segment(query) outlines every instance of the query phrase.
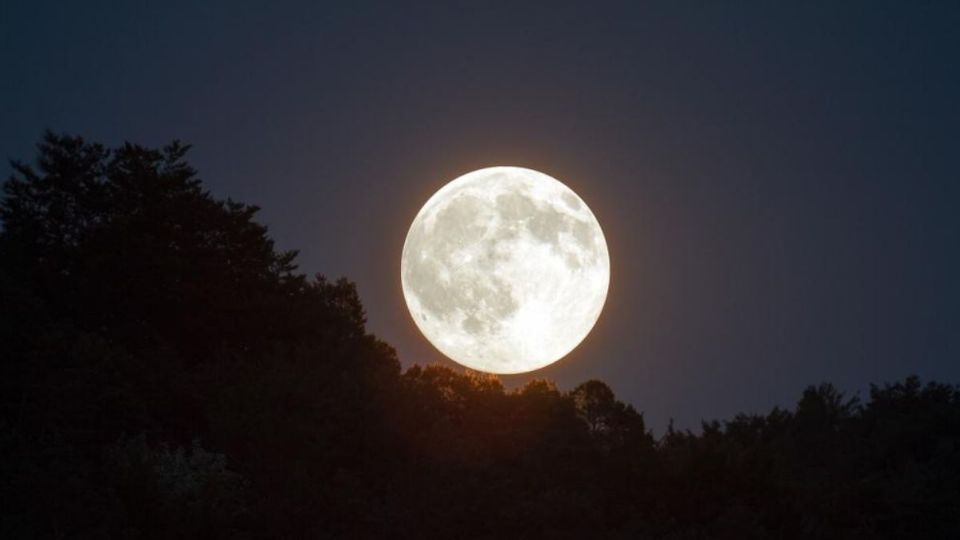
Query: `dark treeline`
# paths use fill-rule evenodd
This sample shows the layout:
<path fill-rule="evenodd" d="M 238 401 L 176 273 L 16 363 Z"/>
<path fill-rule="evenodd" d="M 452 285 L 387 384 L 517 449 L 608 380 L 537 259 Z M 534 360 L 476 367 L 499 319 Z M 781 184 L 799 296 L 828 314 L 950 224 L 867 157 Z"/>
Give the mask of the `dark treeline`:
<path fill-rule="evenodd" d="M 352 283 L 297 274 L 293 252 L 279 252 L 255 217 L 257 207 L 211 198 L 184 159 L 187 147 L 176 143 L 159 150 L 127 144 L 113 150 L 72 137 L 46 134 L 34 163 L 15 163 L 0 206 L 0 538 L 331 538 L 960 538 L 960 388 L 910 379 L 872 389 L 862 404 L 827 385 L 806 388 L 795 407 L 705 424 L 699 433 L 672 430 L 654 439 L 637 410 L 618 401 L 605 383 L 590 380 L 565 393 L 542 379 L 507 392 L 496 378 L 436 366 L 402 369 L 392 348 L 365 331 L 364 312 Z"/>

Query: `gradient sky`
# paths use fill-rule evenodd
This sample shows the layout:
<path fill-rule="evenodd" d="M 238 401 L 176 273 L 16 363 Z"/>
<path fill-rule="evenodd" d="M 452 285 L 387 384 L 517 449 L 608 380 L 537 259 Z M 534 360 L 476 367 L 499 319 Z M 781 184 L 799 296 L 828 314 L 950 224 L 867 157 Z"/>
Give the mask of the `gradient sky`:
<path fill-rule="evenodd" d="M 911 374 L 960 383 L 960 3 L 734 2 L 553 2 L 332 3 L 62 2 L 0 2 L 0 155 L 29 160 L 45 127 L 116 145 L 124 140 L 158 146 L 176 137 L 194 145 L 190 159 L 215 195 L 257 204 L 280 247 L 301 249 L 301 270 L 356 280 L 374 332 L 396 347 L 405 365 L 441 359 L 411 323 L 399 287 L 399 259 L 406 229 L 424 201 L 445 182 L 471 169 L 500 164 L 537 168 L 564 181 L 586 200 L 605 230 L 613 262 L 611 292 L 599 324 L 574 353 L 544 371 L 504 379 L 511 385 L 544 376 L 567 388 L 590 377 L 606 380 L 621 398 L 636 405 L 659 432 L 671 416 L 681 427 L 697 427 L 698 421 L 793 404 L 806 384 L 831 381 L 851 393 Z"/>

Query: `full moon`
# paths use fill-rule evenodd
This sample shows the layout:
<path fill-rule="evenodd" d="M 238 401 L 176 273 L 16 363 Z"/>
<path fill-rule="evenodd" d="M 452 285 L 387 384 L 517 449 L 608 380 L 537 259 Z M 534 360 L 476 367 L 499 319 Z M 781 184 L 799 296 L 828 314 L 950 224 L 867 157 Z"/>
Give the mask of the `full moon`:
<path fill-rule="evenodd" d="M 596 323 L 605 302 L 610 280 L 610 264 L 607 244 L 598 221 L 582 199 L 563 183 L 538 171 L 517 167 L 491 167 L 470 172 L 447 183 L 426 202 L 415 218 L 406 237 L 401 260 L 401 282 L 405 300 L 415 322 L 428 341 L 447 357 L 471 369 L 498 374 L 522 373 L 542 368 L 564 357 L 584 339 Z"/>

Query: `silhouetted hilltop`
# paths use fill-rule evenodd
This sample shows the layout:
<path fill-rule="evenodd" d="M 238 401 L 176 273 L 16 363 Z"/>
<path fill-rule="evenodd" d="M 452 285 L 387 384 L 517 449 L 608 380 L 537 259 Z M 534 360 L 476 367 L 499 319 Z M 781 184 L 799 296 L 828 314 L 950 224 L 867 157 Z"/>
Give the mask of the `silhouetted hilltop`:
<path fill-rule="evenodd" d="M 567 392 L 542 379 L 508 392 L 495 377 L 430 365 L 402 370 L 393 349 L 366 331 L 364 311 L 352 282 L 298 274 L 294 252 L 278 252 L 264 227 L 255 221 L 257 207 L 211 197 L 184 158 L 189 147 L 176 143 L 157 150 L 130 144 L 111 149 L 75 137 L 46 133 L 33 164 L 15 162 L 0 205 L 0 538 L 737 538 L 960 538 L 960 388 L 912 379 L 872 388 L 865 403 L 850 399 L 828 384 L 807 388 L 794 408 L 703 424 L 702 433 L 672 430 L 655 440 L 636 409 L 619 401 L 604 382 L 588 381 Z"/>

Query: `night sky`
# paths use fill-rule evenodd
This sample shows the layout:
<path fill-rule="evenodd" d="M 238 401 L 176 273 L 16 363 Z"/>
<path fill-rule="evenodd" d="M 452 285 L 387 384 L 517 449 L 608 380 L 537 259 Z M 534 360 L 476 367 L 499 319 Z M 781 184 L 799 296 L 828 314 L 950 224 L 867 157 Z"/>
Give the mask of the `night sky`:
<path fill-rule="evenodd" d="M 542 372 L 504 378 L 510 386 L 537 377 L 553 378 L 563 388 L 597 377 L 638 408 L 659 432 L 672 416 L 681 427 L 697 427 L 698 421 L 793 404 L 807 384 L 829 381 L 852 393 L 911 374 L 950 383 L 960 380 L 960 3 L 863 2 L 541 3 L 504 2 L 384 3 L 175 3 L 2 2 L 0 12 L 0 155 L 29 161 L 45 127 L 114 145 L 126 140 L 157 146 L 176 138 L 195 145 L 189 157 L 214 195 L 257 204 L 280 248 L 299 248 L 302 271 L 354 279 L 367 310 L 370 330 L 396 347 L 405 366 L 442 359 L 414 327 L 400 291 L 399 258 L 407 228 L 424 201 L 448 180 L 481 166 L 514 165 L 535 168 L 563 180 L 587 202 L 604 228 L 612 258 L 612 285 L 604 312 L 590 337 L 570 355 Z"/>

